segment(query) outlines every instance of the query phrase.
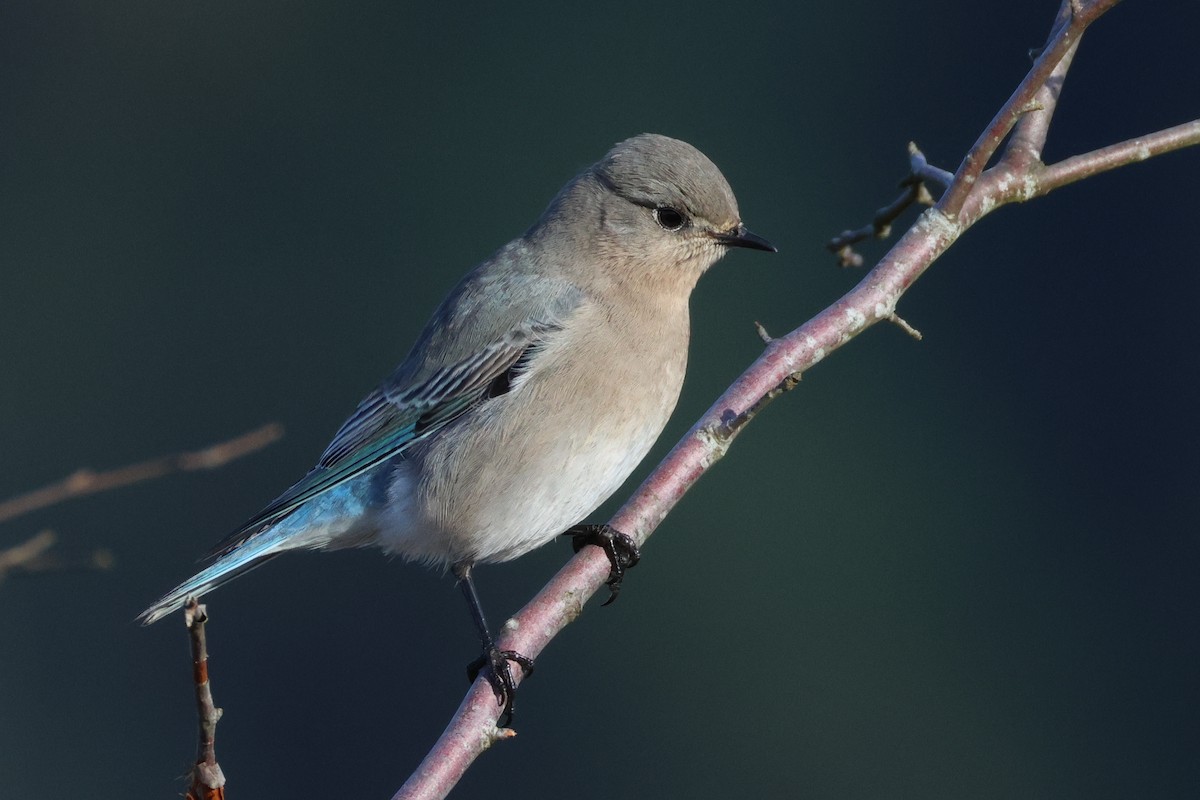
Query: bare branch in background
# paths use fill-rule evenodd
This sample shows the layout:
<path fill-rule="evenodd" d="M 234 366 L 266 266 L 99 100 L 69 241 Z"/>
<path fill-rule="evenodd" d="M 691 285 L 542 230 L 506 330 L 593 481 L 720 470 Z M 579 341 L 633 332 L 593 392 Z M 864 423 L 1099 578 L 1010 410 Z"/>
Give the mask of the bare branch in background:
<path fill-rule="evenodd" d="M 41 531 L 22 543 L 0 551 L 0 583 L 11 572 L 34 572 L 80 568 L 104 570 L 111 569 L 115 562 L 114 556 L 109 550 L 101 548 L 85 553 L 51 552 L 58 539 L 54 531 L 48 529 Z"/>
<path fill-rule="evenodd" d="M 280 439 L 284 429 L 279 423 L 270 423 L 245 434 L 195 451 L 169 455 L 110 470 L 97 472 L 89 469 L 81 469 L 61 481 L 0 502 L 0 523 L 67 500 L 118 488 L 165 476 L 176 472 L 213 469 L 261 449 Z"/>

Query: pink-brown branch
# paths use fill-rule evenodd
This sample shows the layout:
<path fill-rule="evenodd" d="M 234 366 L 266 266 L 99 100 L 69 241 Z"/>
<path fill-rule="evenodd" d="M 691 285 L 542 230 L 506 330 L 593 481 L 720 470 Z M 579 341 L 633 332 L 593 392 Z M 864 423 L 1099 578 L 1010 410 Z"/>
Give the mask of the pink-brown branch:
<path fill-rule="evenodd" d="M 723 456 L 739 431 L 768 400 L 794 385 L 800 375 L 878 321 L 894 321 L 897 300 L 967 228 L 995 209 L 1011 202 L 1026 200 L 1092 174 L 1200 142 L 1200 120 L 1044 167 L 1040 154 L 1070 61 L 1084 28 L 1116 4 L 1117 0 L 1065 0 L 1050 40 L 1021 85 L 981 135 L 936 206 L 926 211 L 852 291 L 787 336 L 767 341 L 765 351 L 711 407 L 609 522 L 642 543 L 707 469 Z M 489 684 L 482 678 L 472 686 L 440 740 L 392 800 L 433 800 L 446 796 L 473 761 L 493 743 L 513 733 L 496 727 L 500 710 Z M 584 603 L 603 585 L 609 570 L 608 560 L 596 547 L 581 551 L 504 627 L 498 646 L 536 658 L 553 637 L 580 614 Z M 1026 115 L 1028 119 L 1015 134 L 999 163 L 987 172 L 984 168 L 1011 130 Z"/>
<path fill-rule="evenodd" d="M 1146 160 L 1152 157 L 1183 148 L 1200 144 L 1200 119 L 1189 122 L 1112 145 L 1087 153 L 1071 157 L 1042 168 L 1038 176 L 1038 195 L 1044 194 L 1071 183 L 1120 167 Z"/>
<path fill-rule="evenodd" d="M 1037 95 L 1042 94 L 1052 74 L 1058 69 L 1061 80 L 1070 61 L 1060 68 L 1065 56 L 1077 47 L 1079 39 L 1090 24 L 1117 4 L 1121 0 L 1064 0 L 1056 19 L 1056 25 L 1043 49 L 1024 79 L 981 134 L 966 156 L 956 172 L 954 182 L 941 200 L 941 209 L 949 218 L 955 218 L 973 189 L 980 175 L 1005 138 L 1024 114 L 1040 109 L 1045 113 L 1043 125 L 1047 130 L 1053 109 L 1037 102 Z"/>

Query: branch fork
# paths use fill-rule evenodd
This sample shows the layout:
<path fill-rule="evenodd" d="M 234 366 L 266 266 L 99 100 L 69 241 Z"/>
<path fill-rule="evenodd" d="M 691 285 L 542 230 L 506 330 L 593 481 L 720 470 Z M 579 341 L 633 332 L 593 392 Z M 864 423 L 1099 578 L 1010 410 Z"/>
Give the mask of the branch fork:
<path fill-rule="evenodd" d="M 878 211 L 869 226 L 844 233 L 828 245 L 844 263 L 862 263 L 850 245 L 866 239 L 886 237 L 892 222 L 912 203 L 932 204 L 926 183 L 944 191 L 856 287 L 804 325 L 777 339 L 755 323 L 766 350 L 701 418 L 609 523 L 641 544 L 698 478 L 725 453 L 736 434 L 773 398 L 795 386 L 801 374 L 878 321 L 890 321 L 918 339 L 920 334 L 894 312 L 900 297 L 963 232 L 988 213 L 1007 203 L 1027 201 L 1079 179 L 1200 142 L 1200 119 L 1047 166 L 1042 163 L 1041 154 L 1067 70 L 1085 28 L 1116 4 L 1117 0 L 1064 0 L 1049 38 L 1021 84 L 981 134 L 953 175 L 930 165 L 914 144 L 909 147 L 910 172 L 899 198 Z M 430 800 L 446 796 L 475 757 L 500 738 L 495 727 L 499 711 L 488 685 L 478 681 L 467 694 L 441 739 L 393 800 Z M 596 548 L 585 548 L 507 625 L 498 646 L 537 657 L 548 642 L 580 613 L 584 602 L 604 584 L 610 564 Z M 983 171 L 1007 138 L 1008 145 L 993 169 Z"/>

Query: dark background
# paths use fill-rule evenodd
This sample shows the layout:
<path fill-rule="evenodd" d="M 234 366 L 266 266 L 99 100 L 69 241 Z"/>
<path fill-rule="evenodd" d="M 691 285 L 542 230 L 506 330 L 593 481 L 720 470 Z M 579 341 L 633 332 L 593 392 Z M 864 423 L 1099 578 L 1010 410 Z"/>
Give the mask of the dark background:
<path fill-rule="evenodd" d="M 910 138 L 950 169 L 1021 78 L 1054 17 L 1055 0 L 589 5 L 408 6 L 394 3 L 15 2 L 0 5 L 0 497 L 33 489 L 83 466 L 103 468 L 204 445 L 278 419 L 289 431 L 281 443 L 215 472 L 185 474 L 63 505 L 5 524 L 0 547 L 52 526 L 66 550 L 113 549 L 116 569 L 12 576 L 0 586 L 0 789 L 3 797 L 178 796 L 195 741 L 186 636 L 178 617 L 143 630 L 134 615 L 194 569 L 194 559 L 304 472 L 363 394 L 401 359 L 437 301 L 470 266 L 528 226 L 563 182 L 623 137 L 650 130 L 692 141 L 724 169 L 750 227 L 780 245 L 779 256 L 735 252 L 699 284 L 691 372 L 659 456 L 762 349 L 751 322 L 785 333 L 850 289 L 860 274 L 835 267 L 822 242 L 894 197 Z M 769 408 L 662 526 L 615 607 L 595 604 L 547 650 L 521 696 L 516 739 L 485 754 L 457 795 L 542 797 L 1194 797 L 1200 788 L 1197 729 L 1200 346 L 1196 244 L 1200 151 L 1184 151 L 1100 177 L 986 219 L 935 265 L 898 308 L 926 340 L 880 325 L 808 373 L 799 389 Z M 477 646 L 451 579 L 366 552 L 288 556 L 209 597 L 211 662 L 222 721 L 218 749 L 234 797 L 390 797 L 435 739 L 466 689 L 462 668 Z M 1195 2 L 1123 3 L 1087 34 L 1046 148 L 1052 160 L 1196 117 L 1200 102 Z M 569 555 L 561 542 L 478 576 L 495 621 L 521 606 Z"/>

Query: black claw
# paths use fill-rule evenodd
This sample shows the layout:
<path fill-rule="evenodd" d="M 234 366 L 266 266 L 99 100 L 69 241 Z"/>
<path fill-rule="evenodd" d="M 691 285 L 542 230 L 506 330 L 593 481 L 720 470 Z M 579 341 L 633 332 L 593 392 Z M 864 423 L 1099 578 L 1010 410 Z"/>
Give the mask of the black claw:
<path fill-rule="evenodd" d="M 513 716 L 516 685 L 509 662 L 517 663 L 522 669 L 526 677 L 532 674 L 534 665 L 530 658 L 511 650 L 501 650 L 497 647 L 488 627 L 472 577 L 472 564 L 466 562 L 455 564 L 452 568 L 466 599 L 482 645 L 482 655 L 467 666 L 468 679 L 473 684 L 485 667 L 488 681 L 503 708 L 499 723 L 503 727 L 508 727 L 511 723 Z"/>
<path fill-rule="evenodd" d="M 529 677 L 533 673 L 534 661 L 519 653 L 509 650 L 500 650 L 493 646 L 466 667 L 469 682 L 474 683 L 482 670 L 487 669 L 487 678 L 499 702 L 504 708 L 499 723 L 499 727 L 508 727 L 511 723 L 515 706 L 516 685 L 509 662 L 515 663 L 521 667 L 525 677 Z"/>
<path fill-rule="evenodd" d="M 607 606 L 614 602 L 619 594 L 626 570 L 636 565 L 640 559 L 640 549 L 632 538 L 606 524 L 581 524 L 568 529 L 563 535 L 572 536 L 574 552 L 578 552 L 588 545 L 601 547 L 610 561 L 611 568 L 609 577 L 606 583 L 610 591 L 610 596 L 602 605 Z"/>

